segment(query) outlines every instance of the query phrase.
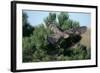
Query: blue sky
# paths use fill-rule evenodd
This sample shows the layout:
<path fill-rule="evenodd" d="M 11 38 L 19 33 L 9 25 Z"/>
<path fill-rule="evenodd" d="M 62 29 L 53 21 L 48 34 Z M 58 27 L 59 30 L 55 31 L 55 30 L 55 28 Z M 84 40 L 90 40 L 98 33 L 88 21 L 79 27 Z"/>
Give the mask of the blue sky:
<path fill-rule="evenodd" d="M 39 24 L 43 23 L 43 21 L 49 14 L 49 12 L 43 11 L 34 11 L 24 10 L 25 14 L 26 12 L 28 16 L 28 22 L 33 26 L 39 25 Z M 81 13 L 69 12 L 69 18 L 71 19 L 79 22 L 81 26 L 86 26 L 90 27 L 91 21 L 91 14 L 87 13 Z M 57 13 L 58 13 L 58 12 L 57 11 Z"/>

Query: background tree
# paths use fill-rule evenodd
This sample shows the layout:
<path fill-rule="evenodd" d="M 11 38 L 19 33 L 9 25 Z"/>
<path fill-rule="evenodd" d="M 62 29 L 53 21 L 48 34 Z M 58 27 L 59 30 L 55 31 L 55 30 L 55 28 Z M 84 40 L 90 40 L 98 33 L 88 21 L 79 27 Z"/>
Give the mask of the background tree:
<path fill-rule="evenodd" d="M 58 23 L 60 27 L 64 30 L 66 30 L 72 28 L 79 27 L 79 22 L 75 21 L 73 21 L 73 20 L 69 18 L 69 14 L 66 12 L 61 12 L 58 16 Z"/>
<path fill-rule="evenodd" d="M 44 20 L 45 23 L 48 27 L 49 25 L 50 24 L 55 23 L 56 24 L 57 23 L 56 18 L 56 13 L 49 13 L 49 14 Z"/>
<path fill-rule="evenodd" d="M 58 26 L 63 30 L 67 30 L 67 29 L 79 27 L 80 24 L 78 23 L 80 22 L 74 21 L 73 20 L 69 18 L 69 14 L 66 12 L 60 12 L 59 14 L 53 13 L 49 13 L 49 14 L 44 20 L 44 21 L 47 26 L 51 23 L 52 25 L 52 23 Z"/>
<path fill-rule="evenodd" d="M 59 26 L 61 26 L 65 24 L 65 20 L 66 22 L 69 18 L 69 17 L 68 13 L 63 12 L 60 12 L 59 16 L 58 14 L 58 18 Z"/>
<path fill-rule="evenodd" d="M 22 42 L 23 50 L 23 62 L 28 62 L 32 61 L 32 55 L 34 51 L 33 47 L 34 48 L 35 47 L 34 44 L 31 44 L 31 41 L 29 36 L 33 33 L 34 27 L 31 26 L 28 22 L 28 17 L 26 13 L 24 11 L 22 14 L 22 24 L 23 22 L 22 26 L 23 30 L 22 28 L 23 32 L 23 38 Z"/>
<path fill-rule="evenodd" d="M 25 37 L 26 35 L 26 37 L 31 35 L 34 29 L 28 22 L 27 18 L 28 20 L 28 18 L 27 14 L 25 12 L 21 13 L 23 14 L 22 17 L 23 22 L 22 20 L 23 24 L 23 37 Z"/>

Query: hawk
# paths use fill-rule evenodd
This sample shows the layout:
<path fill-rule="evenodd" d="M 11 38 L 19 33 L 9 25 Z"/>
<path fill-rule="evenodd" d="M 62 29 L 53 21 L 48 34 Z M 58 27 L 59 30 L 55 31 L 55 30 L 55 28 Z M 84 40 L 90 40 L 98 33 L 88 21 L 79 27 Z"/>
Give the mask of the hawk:
<path fill-rule="evenodd" d="M 69 37 L 76 36 L 76 37 L 74 38 L 79 38 L 77 36 L 81 36 L 81 33 L 82 35 L 85 31 L 86 33 L 87 28 L 88 27 L 84 26 L 73 28 L 63 31 L 61 28 L 54 24 L 49 24 L 49 26 L 48 26 L 53 33 L 54 34 L 52 34 L 48 36 L 47 37 L 47 42 L 48 40 L 49 44 L 56 45 L 59 41 L 59 40 L 63 38 L 64 39 L 71 38 Z"/>

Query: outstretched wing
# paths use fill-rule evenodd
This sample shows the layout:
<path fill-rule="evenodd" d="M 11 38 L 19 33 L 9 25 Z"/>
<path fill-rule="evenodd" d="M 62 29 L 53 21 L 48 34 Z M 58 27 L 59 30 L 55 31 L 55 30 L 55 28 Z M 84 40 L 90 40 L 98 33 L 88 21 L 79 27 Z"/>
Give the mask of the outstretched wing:
<path fill-rule="evenodd" d="M 70 29 L 65 31 L 61 30 L 60 27 L 56 26 L 58 25 L 53 24 L 49 24 L 49 29 L 50 27 L 51 31 L 53 31 L 54 34 L 51 35 L 47 37 L 47 41 L 51 44 L 53 44 L 53 45 L 57 43 L 61 37 L 66 38 L 68 38 L 70 34 L 71 35 L 78 35 L 83 34 L 86 30 L 87 29 L 86 26 L 79 27 Z"/>
<path fill-rule="evenodd" d="M 48 40 L 49 44 L 55 45 L 61 37 L 61 35 L 57 34 L 53 34 L 47 37 L 47 42 Z"/>
<path fill-rule="evenodd" d="M 80 35 L 86 32 L 87 28 L 86 26 L 82 26 L 80 27 L 74 28 L 64 31 L 66 33 L 70 35 Z"/>
<path fill-rule="evenodd" d="M 61 37 L 64 37 L 64 33 L 63 32 L 59 27 L 54 24 L 50 24 L 49 27 L 54 34 L 52 34 L 47 37 L 47 41 L 51 44 L 53 45 L 56 44 Z"/>

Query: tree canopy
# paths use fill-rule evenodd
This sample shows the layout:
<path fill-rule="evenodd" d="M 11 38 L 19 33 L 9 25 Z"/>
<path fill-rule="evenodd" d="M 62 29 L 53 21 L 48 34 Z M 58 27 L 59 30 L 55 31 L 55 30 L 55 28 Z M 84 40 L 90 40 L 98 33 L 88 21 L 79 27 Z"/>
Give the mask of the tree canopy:
<path fill-rule="evenodd" d="M 24 14 L 22 16 L 23 28 L 23 36 L 25 37 L 26 35 L 26 37 L 31 35 L 34 29 L 35 28 L 31 26 L 28 21 L 28 17 L 26 13 L 25 12 L 21 13 Z"/>

